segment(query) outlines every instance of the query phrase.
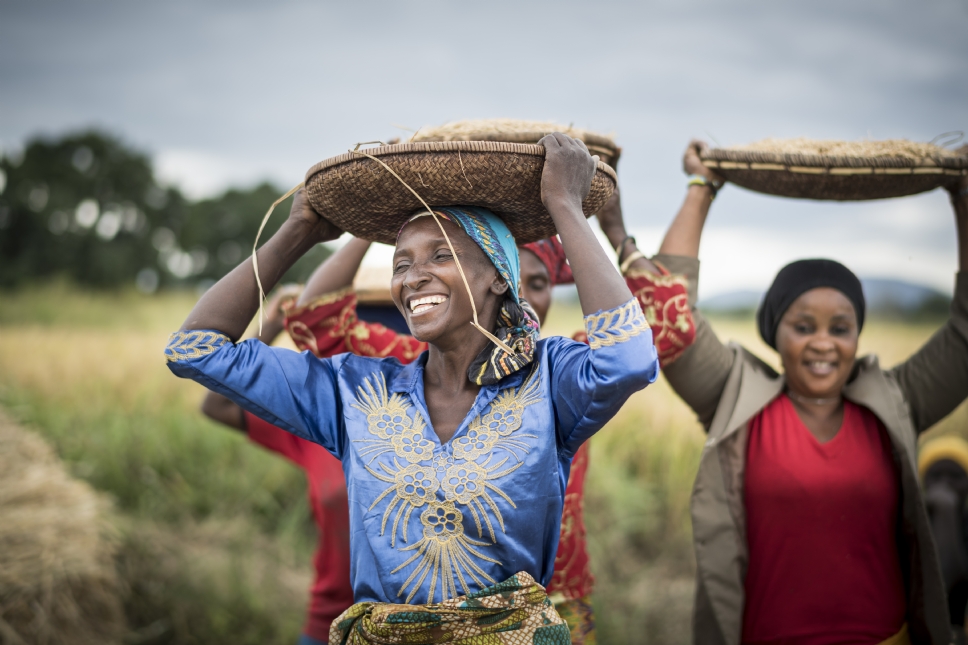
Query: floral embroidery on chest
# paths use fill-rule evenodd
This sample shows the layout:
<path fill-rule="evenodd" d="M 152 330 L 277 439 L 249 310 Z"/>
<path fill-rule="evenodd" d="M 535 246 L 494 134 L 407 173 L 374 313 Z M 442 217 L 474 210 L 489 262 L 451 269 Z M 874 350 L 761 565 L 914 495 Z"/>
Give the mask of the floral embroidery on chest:
<path fill-rule="evenodd" d="M 433 602 L 439 580 L 441 600 L 472 592 L 468 580 L 481 587 L 497 583 L 482 567 L 480 562 L 502 564 L 484 552 L 498 541 L 505 528 L 497 497 L 516 509 L 514 501 L 500 488 L 500 480 L 518 469 L 529 452 L 528 440 L 538 436 L 521 431 L 524 408 L 540 401 L 538 370 L 534 370 L 519 388 L 503 390 L 468 427 L 467 432 L 451 440 L 451 450 L 441 449 L 434 453 L 435 443 L 424 438 L 426 423 L 419 411 L 413 410 L 407 396 L 388 392 L 384 375 L 376 372 L 358 387 L 357 401 L 351 406 L 366 414 L 369 438 L 352 440 L 369 473 L 376 479 L 390 485 L 368 506 L 370 511 L 387 497 L 391 498 L 382 515 L 380 535 L 389 539 L 390 546 L 400 551 L 413 553 L 391 573 L 397 573 L 416 562 L 416 566 L 398 591 L 408 604 L 430 574 L 428 602 Z M 407 545 L 409 523 L 416 514 L 423 528 L 420 540 Z M 464 518 L 473 520 L 473 529 L 465 533 Z"/>

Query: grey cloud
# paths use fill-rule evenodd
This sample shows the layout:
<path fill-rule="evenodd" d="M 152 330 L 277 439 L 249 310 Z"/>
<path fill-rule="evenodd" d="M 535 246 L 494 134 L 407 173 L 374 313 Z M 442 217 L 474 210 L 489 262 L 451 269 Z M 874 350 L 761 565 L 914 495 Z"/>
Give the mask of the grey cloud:
<path fill-rule="evenodd" d="M 662 226 L 676 210 L 684 188 L 678 159 L 687 140 L 696 135 L 731 144 L 772 136 L 808 136 L 820 138 L 903 137 L 926 140 L 944 131 L 968 127 L 968 4 L 959 0 L 912 3 L 901 0 L 777 2 L 514 2 L 460 3 L 433 1 L 338 3 L 280 1 L 136 3 L 108 0 L 94 3 L 6 1 L 0 8 L 0 140 L 18 142 L 37 132 L 57 132 L 93 123 L 111 127 L 151 151 L 195 150 L 238 162 L 240 178 L 256 168 L 281 184 L 294 183 L 308 166 L 359 141 L 394 136 L 394 122 L 412 127 L 454 119 L 499 116 L 558 119 L 616 134 L 626 151 L 621 169 L 628 218 L 638 226 Z M 717 204 L 710 226 L 764 226 L 795 232 L 827 226 L 854 236 L 858 228 L 841 228 L 844 217 L 856 217 L 870 228 L 883 204 L 843 205 L 782 201 L 729 188 Z M 931 217 L 948 217 L 943 198 L 924 196 L 913 199 Z M 950 253 L 950 237 L 933 233 L 916 241 Z M 875 234 L 895 240 L 914 239 L 886 226 Z"/>

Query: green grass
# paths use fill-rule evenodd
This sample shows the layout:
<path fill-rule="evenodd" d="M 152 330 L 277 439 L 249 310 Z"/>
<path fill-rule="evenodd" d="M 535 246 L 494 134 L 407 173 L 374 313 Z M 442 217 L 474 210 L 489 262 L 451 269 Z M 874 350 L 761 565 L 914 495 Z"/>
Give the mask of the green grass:
<path fill-rule="evenodd" d="M 101 294 L 78 292 L 62 284 L 0 295 L 0 401 L 15 417 L 50 440 L 75 473 L 115 499 L 123 543 L 118 563 L 129 590 L 126 607 L 134 644 L 293 643 L 302 623 L 314 536 L 301 472 L 288 463 L 250 444 L 242 435 L 204 420 L 197 408 L 205 392 L 196 384 L 174 378 L 165 366 L 161 348 L 195 301 L 194 294 L 168 293 L 150 297 L 132 292 Z M 597 579 L 595 598 L 600 643 L 687 643 L 694 573 L 688 501 L 704 437 L 695 417 L 661 380 L 635 396 L 606 429 L 593 439 L 585 507 L 593 570 Z M 862 352 L 877 352 L 887 366 L 909 355 L 935 330 L 935 324 L 874 321 L 863 331 Z M 715 319 L 714 326 L 722 338 L 735 338 L 765 358 L 776 360 L 757 338 L 752 319 Z M 581 327 L 578 307 L 557 304 L 544 332 L 569 334 Z M 968 425 L 968 410 L 963 406 L 931 432 L 959 431 Z"/>
<path fill-rule="evenodd" d="M 303 623 L 306 594 L 311 578 L 310 559 L 315 540 L 303 473 L 285 461 L 253 445 L 239 433 L 209 422 L 197 411 L 204 391 L 194 384 L 173 379 L 165 366 L 162 350 L 168 331 L 175 329 L 195 299 L 192 295 L 170 294 L 152 298 L 133 293 L 93 295 L 73 292 L 59 285 L 45 290 L 0 295 L 0 401 L 16 418 L 49 439 L 74 473 L 114 498 L 122 541 L 119 565 L 128 589 L 126 607 L 134 643 L 294 643 Z"/>

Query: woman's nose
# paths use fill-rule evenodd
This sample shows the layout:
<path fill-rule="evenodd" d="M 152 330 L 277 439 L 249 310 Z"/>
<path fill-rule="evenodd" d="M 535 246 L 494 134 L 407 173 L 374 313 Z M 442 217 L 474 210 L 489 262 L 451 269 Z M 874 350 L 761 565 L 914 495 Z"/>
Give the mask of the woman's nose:
<path fill-rule="evenodd" d="M 424 284 L 430 281 L 431 277 L 427 271 L 424 263 L 418 262 L 414 262 L 408 269 L 404 277 L 403 284 L 405 288 L 412 290 L 418 290 Z"/>
<path fill-rule="evenodd" d="M 812 350 L 813 352 L 823 354 L 832 353 L 836 351 L 836 345 L 833 339 L 827 334 L 822 333 L 812 337 L 807 346 L 808 350 Z"/>

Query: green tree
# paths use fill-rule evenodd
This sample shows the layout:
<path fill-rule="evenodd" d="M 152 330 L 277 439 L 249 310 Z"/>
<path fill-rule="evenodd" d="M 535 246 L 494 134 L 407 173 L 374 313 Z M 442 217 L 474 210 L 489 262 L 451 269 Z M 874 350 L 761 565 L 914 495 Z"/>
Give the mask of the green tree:
<path fill-rule="evenodd" d="M 35 281 L 61 277 L 89 287 L 113 287 L 135 283 L 145 292 L 168 286 L 205 286 L 231 270 L 251 252 L 252 244 L 266 209 L 282 192 L 268 183 L 244 190 L 230 190 L 216 198 L 190 203 L 176 189 L 164 187 L 155 179 L 150 158 L 112 135 L 94 130 L 53 139 L 35 138 L 28 143 L 21 158 L 0 158 L 0 287 L 13 287 Z M 320 246 L 308 254 L 285 279 L 303 281 L 328 252 Z M 285 218 L 292 201 L 281 204 L 262 237 L 267 240 Z"/>
<path fill-rule="evenodd" d="M 233 268 L 251 252 L 254 240 L 268 207 L 284 192 L 267 182 L 249 189 L 231 189 L 218 197 L 199 201 L 189 206 L 188 214 L 178 235 L 179 242 L 189 255 L 198 259 L 199 265 L 206 267 L 199 272 L 199 277 L 206 280 L 216 280 Z M 285 277 L 286 281 L 302 282 L 329 253 L 324 246 L 318 246 L 303 257 Z M 288 215 L 292 202 L 291 198 L 280 204 L 273 213 L 262 235 L 260 244 L 276 232 Z"/>
<path fill-rule="evenodd" d="M 188 206 L 178 191 L 161 187 L 155 182 L 148 156 L 124 146 L 116 137 L 92 131 L 66 136 L 58 140 L 33 139 L 26 147 L 22 159 L 4 158 L 0 163 L 7 184 L 0 198 L 0 286 L 13 286 L 35 279 L 65 276 L 79 283 L 94 286 L 111 286 L 134 281 L 139 271 L 155 269 L 151 235 L 153 229 L 181 222 Z"/>

